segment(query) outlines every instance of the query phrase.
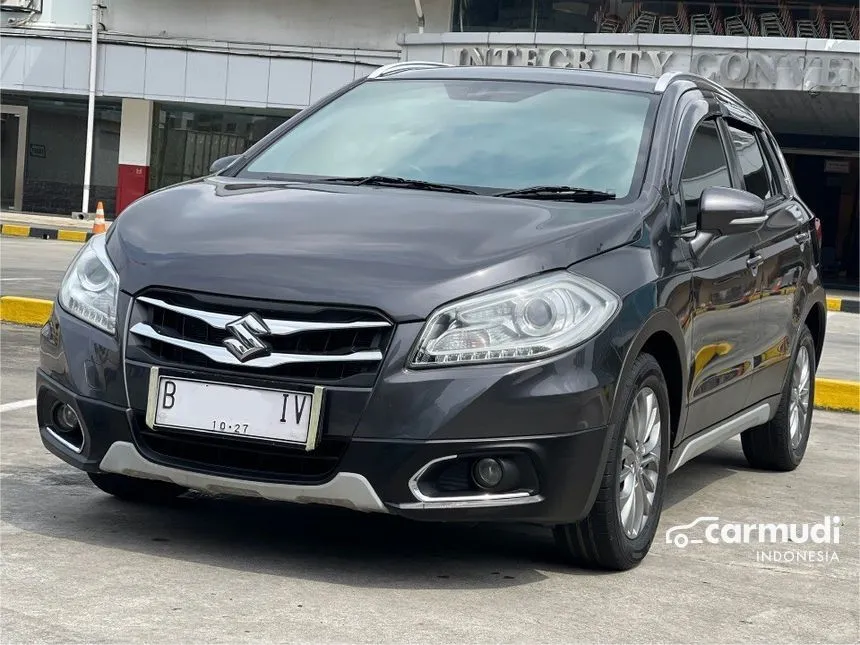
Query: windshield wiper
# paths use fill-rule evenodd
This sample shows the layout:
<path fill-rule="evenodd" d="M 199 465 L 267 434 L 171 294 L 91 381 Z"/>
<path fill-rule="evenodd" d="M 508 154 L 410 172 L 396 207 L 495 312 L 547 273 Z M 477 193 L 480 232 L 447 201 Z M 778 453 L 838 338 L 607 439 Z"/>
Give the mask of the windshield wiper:
<path fill-rule="evenodd" d="M 588 202 L 593 201 L 611 200 L 616 198 L 615 193 L 604 191 L 566 186 L 533 186 L 525 188 L 496 193 L 492 196 L 499 197 L 517 197 L 529 199 L 564 200 Z"/>
<path fill-rule="evenodd" d="M 369 185 L 399 187 L 444 192 L 476 195 L 475 191 L 446 184 L 429 182 L 392 176 L 372 175 L 371 176 L 355 177 L 333 177 L 317 180 L 316 181 L 322 183 L 328 183 L 352 185 Z"/>

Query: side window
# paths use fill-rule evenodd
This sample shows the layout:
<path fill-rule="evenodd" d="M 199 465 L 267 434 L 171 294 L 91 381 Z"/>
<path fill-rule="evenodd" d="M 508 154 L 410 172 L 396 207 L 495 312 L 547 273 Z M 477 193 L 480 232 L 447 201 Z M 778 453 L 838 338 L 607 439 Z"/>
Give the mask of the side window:
<path fill-rule="evenodd" d="M 770 133 L 766 138 L 775 157 L 778 163 L 777 167 L 780 169 L 780 174 L 788 194 L 796 194 L 797 192 L 793 176 L 789 168 L 784 155 L 778 143 Z"/>
<path fill-rule="evenodd" d="M 715 186 L 731 187 L 731 180 L 724 149 L 715 121 L 705 121 L 697 127 L 688 149 L 681 178 L 681 195 L 684 207 L 682 227 L 697 224 L 699 204 L 702 192 L 707 188 Z"/>
<path fill-rule="evenodd" d="M 778 152 L 775 147 L 776 143 L 764 132 L 759 132 L 757 136 L 759 143 L 770 171 L 772 182 L 772 189 L 776 195 L 785 195 L 789 193 L 788 184 Z"/>
<path fill-rule="evenodd" d="M 746 190 L 766 200 L 774 196 L 778 191 L 774 189 L 775 184 L 769 168 L 765 161 L 758 138 L 753 134 L 730 125 L 728 127 L 734 150 L 738 158 L 745 185 Z"/>

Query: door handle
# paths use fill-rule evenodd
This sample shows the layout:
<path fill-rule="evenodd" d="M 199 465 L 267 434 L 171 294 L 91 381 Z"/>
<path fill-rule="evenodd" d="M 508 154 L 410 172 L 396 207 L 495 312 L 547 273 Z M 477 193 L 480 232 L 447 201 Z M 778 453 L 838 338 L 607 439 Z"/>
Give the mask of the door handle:
<path fill-rule="evenodd" d="M 749 268 L 754 270 L 758 268 L 763 262 L 763 256 L 759 255 L 748 258 L 746 263 Z"/>
<path fill-rule="evenodd" d="M 761 255 L 757 255 L 751 257 L 747 259 L 746 263 L 748 267 L 751 271 L 754 276 L 756 275 L 759 267 L 763 262 L 763 258 Z"/>
<path fill-rule="evenodd" d="M 810 238 L 809 232 L 800 232 L 795 235 L 795 239 L 798 244 L 802 246 L 809 242 Z"/>

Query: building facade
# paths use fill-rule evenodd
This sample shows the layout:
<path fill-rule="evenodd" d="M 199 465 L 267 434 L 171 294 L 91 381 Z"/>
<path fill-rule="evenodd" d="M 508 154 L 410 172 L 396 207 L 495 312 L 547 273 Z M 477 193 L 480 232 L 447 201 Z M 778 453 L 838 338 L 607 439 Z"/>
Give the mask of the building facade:
<path fill-rule="evenodd" d="M 760 1 L 707 3 L 529 0 L 101 0 L 96 61 L 96 102 L 90 208 L 101 199 L 110 218 L 148 190 L 205 174 L 214 158 L 243 150 L 298 111 L 380 65 L 399 60 L 434 60 L 460 65 L 540 65 L 630 71 L 658 76 L 667 71 L 694 71 L 731 88 L 765 118 L 786 153 L 804 198 L 823 220 L 825 264 L 834 279 L 857 283 L 858 157 L 860 94 L 860 22 L 855 1 L 834 1 L 825 6 L 811 2 Z M 2 207 L 41 212 L 70 213 L 81 209 L 90 52 L 91 3 L 87 0 L 2 0 L 0 38 L 2 119 Z"/>

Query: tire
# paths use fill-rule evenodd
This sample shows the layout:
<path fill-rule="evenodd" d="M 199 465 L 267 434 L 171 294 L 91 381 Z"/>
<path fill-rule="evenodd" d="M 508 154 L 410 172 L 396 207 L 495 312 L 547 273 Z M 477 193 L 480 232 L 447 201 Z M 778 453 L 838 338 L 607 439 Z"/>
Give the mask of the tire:
<path fill-rule="evenodd" d="M 770 422 L 741 433 L 742 448 L 749 465 L 754 468 L 784 472 L 796 469 L 804 457 L 809 437 L 813 412 L 816 360 L 815 346 L 811 333 L 804 324 L 800 330 L 799 340 L 792 356 L 776 413 Z M 795 394 L 806 401 L 805 413 L 802 418 L 797 418 L 795 426 L 794 414 L 799 412 L 804 408 L 795 405 Z M 804 354 L 807 367 L 806 376 L 807 385 L 804 395 L 802 385 L 796 379 L 802 379 L 803 372 Z M 794 389 L 800 384 L 797 393 Z"/>
<path fill-rule="evenodd" d="M 123 475 L 107 473 L 87 473 L 94 485 L 104 492 L 122 500 L 143 503 L 165 503 L 173 500 L 188 490 L 173 483 L 130 477 Z"/>
<path fill-rule="evenodd" d="M 619 385 L 618 408 L 610 426 L 611 442 L 598 494 L 588 515 L 579 522 L 554 527 L 555 543 L 567 561 L 579 566 L 619 571 L 632 569 L 645 558 L 654 539 L 662 510 L 669 457 L 670 429 L 670 412 L 668 390 L 660 365 L 652 355 L 642 354 L 635 360 L 629 373 Z M 650 424 L 643 422 L 646 450 L 658 438 L 659 442 L 645 460 L 626 447 L 628 426 L 634 427 L 637 419 L 647 417 L 648 404 L 660 413 Z M 635 499 L 637 493 L 635 481 L 647 482 L 654 488 L 650 508 L 639 522 L 635 522 L 635 508 L 622 503 L 625 486 Z M 636 531 L 628 535 L 621 513 L 625 507 L 632 512 L 627 514 L 628 528 Z M 648 487 L 643 484 L 640 500 L 647 498 Z M 622 472 L 626 473 L 622 482 Z"/>

